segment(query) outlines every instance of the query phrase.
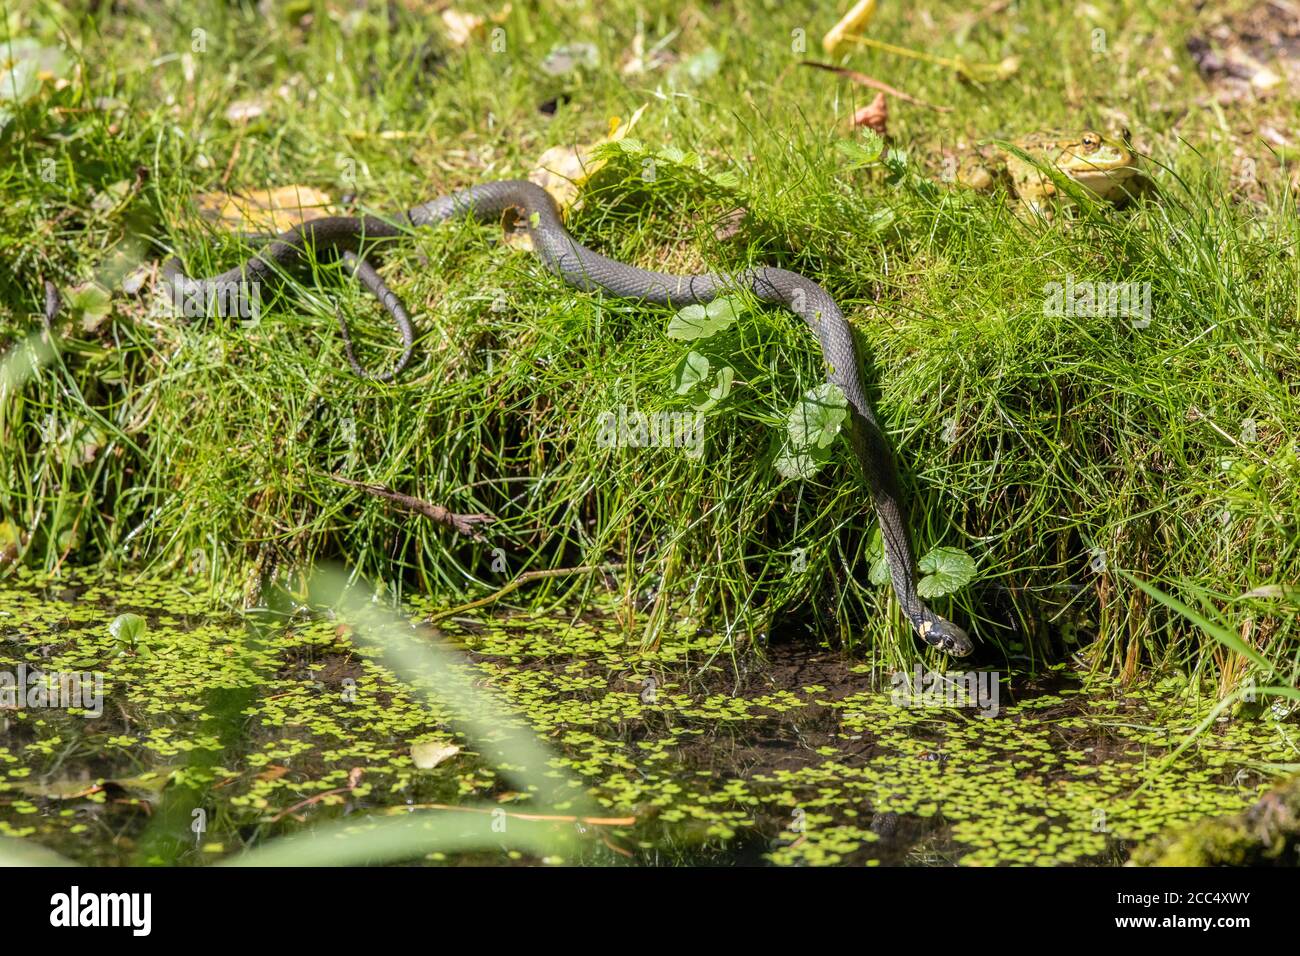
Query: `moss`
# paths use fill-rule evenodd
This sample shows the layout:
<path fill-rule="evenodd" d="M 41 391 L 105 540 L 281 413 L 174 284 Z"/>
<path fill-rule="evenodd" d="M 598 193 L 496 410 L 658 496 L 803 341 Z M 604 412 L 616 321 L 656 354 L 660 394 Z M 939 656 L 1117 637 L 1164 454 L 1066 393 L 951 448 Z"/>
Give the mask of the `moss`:
<path fill-rule="evenodd" d="M 1191 825 L 1177 828 L 1142 847 L 1134 854 L 1133 863 L 1145 866 L 1227 866 L 1296 865 L 1300 862 L 1300 775 L 1279 784 L 1242 812 L 1200 821 Z"/>

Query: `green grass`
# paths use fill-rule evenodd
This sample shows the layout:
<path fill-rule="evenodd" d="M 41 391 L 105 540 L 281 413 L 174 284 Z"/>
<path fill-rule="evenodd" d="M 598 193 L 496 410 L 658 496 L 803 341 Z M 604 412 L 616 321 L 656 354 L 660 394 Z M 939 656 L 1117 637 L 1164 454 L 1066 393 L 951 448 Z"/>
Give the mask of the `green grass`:
<path fill-rule="evenodd" d="M 1203 109 L 1204 86 L 1182 47 L 1192 16 L 1145 3 L 1096 3 L 1110 53 L 1096 55 L 1074 11 L 1031 3 L 972 23 L 962 3 L 932 3 L 926 16 L 884 4 L 874 37 L 977 63 L 1022 56 L 1018 74 L 982 87 L 936 67 L 864 49 L 844 62 L 954 112 L 940 115 L 891 101 L 890 133 L 909 158 L 903 177 L 857 168 L 839 147 L 865 91 L 799 65 L 839 13 L 827 4 L 594 5 L 515 4 L 504 23 L 506 50 L 448 44 L 436 15 L 380 5 L 294 4 L 268 19 L 246 5 L 211 2 L 127 4 L 136 15 L 89 20 L 54 6 L 7 14 L 7 34 L 65 48 L 64 89 L 47 80 L 0 133 L 0 338 L 6 351 L 33 331 L 44 277 L 66 289 L 94 279 L 115 290 L 111 315 L 93 331 L 69 325 L 56 358 L 0 399 L 0 519 L 30 567 L 94 563 L 205 577 L 226 591 L 336 557 L 374 579 L 453 603 L 485 595 L 522 571 L 624 561 L 618 574 L 558 577 L 513 594 L 511 601 L 573 603 L 608 585 L 625 594 L 629 635 L 651 643 L 681 615 L 746 641 L 792 623 L 895 663 L 917 652 L 886 591 L 867 582 L 870 507 L 843 443 L 813 479 L 784 481 L 773 466 L 788 410 L 821 376 L 815 342 L 790 314 L 757 308 L 708 346 L 737 370 L 732 396 L 708 417 L 705 455 L 599 447 L 596 422 L 610 408 L 677 409 L 670 374 L 688 349 L 665 335 L 670 312 L 576 293 L 482 227 L 426 231 L 385 247 L 385 276 L 410 305 L 420 333 L 414 366 L 391 387 L 359 381 L 346 368 L 328 300 L 343 298 L 372 366 L 394 359 L 393 337 L 375 306 L 328 265 L 277 292 L 259 324 L 181 321 L 120 290 L 121 277 L 175 248 L 193 273 L 232 267 L 248 249 L 203 225 L 189 203 L 197 192 L 307 184 L 391 212 L 474 182 L 525 174 L 547 147 L 600 139 L 610 119 L 649 104 L 632 135 L 647 149 L 693 150 L 699 162 L 660 161 L 650 184 L 636 155 L 617 156 L 591 183 L 569 223 L 579 239 L 620 260 L 681 270 L 765 263 L 800 270 L 828 286 L 856 325 L 878 409 L 899 452 L 919 554 L 943 544 L 977 559 L 978 580 L 940 605 L 973 630 L 990 655 L 1037 663 L 1080 651 L 1088 667 L 1130 678 L 1145 668 L 1198 667 L 1229 693 L 1252 667 L 1114 571 L 1128 570 L 1172 593 L 1195 588 L 1292 685 L 1300 665 L 1295 596 L 1241 598 L 1251 589 L 1300 581 L 1296 225 L 1288 168 L 1251 132 L 1263 123 L 1294 124 L 1295 98 Z M 1130 210 L 1094 205 L 1045 223 L 1021 220 L 1003 201 L 939 188 L 944 152 L 959 142 L 1126 121 L 1152 165 L 1160 196 Z M 1068 279 L 1152 283 L 1153 322 L 1044 315 L 1045 287 Z M 329 479 L 330 471 L 501 520 L 476 544 Z M 594 43 L 599 66 L 553 78 L 539 64 L 558 43 Z M 638 34 L 678 55 L 678 65 L 630 76 L 618 69 Z M 1232 175 L 1238 150 L 1258 159 L 1259 182 L 1244 192 Z M 262 100 L 265 114 L 247 123 L 224 118 L 232 102 Z M 714 230 L 737 205 L 749 211 L 739 234 L 719 241 Z M 805 30 L 808 52 L 792 50 L 792 30 Z M 697 55 L 718 51 L 716 74 Z M 537 107 L 564 94 L 552 117 Z"/>

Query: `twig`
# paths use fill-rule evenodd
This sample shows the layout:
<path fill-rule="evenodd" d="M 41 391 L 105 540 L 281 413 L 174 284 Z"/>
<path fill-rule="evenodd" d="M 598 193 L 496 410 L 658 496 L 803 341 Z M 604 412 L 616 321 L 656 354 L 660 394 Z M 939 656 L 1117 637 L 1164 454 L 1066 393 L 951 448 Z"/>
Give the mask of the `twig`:
<path fill-rule="evenodd" d="M 244 138 L 243 127 L 241 127 L 241 132 L 236 141 L 229 160 L 220 181 L 223 189 L 227 187 L 234 166 L 240 155 Z"/>
<path fill-rule="evenodd" d="M 433 624 L 458 614 L 491 604 L 525 584 L 535 580 L 605 570 L 611 570 L 623 567 L 622 562 L 593 565 L 587 565 L 570 568 L 542 570 L 525 572 L 495 592 L 485 597 L 469 603 L 430 615 L 425 621 L 426 624 Z"/>
<path fill-rule="evenodd" d="M 603 830 L 597 830 L 597 833 L 606 847 L 612 851 L 630 859 L 634 858 L 634 854 L 630 851 L 624 848 L 618 846 L 612 842 Z"/>
<path fill-rule="evenodd" d="M 953 111 L 951 107 L 935 105 L 921 100 L 885 83 L 860 72 L 820 62 L 806 60 L 801 62 L 802 65 L 834 73 L 852 81 L 895 97 L 906 102 L 942 113 L 949 113 Z"/>
<path fill-rule="evenodd" d="M 295 814 L 299 810 L 331 796 L 351 793 L 359 783 L 363 774 L 362 768 L 354 767 L 349 772 L 347 785 L 316 794 L 297 803 L 283 810 L 270 819 L 269 823 L 274 823 L 289 815 Z"/>
<path fill-rule="evenodd" d="M 353 787 L 344 787 L 333 789 L 314 795 L 299 802 L 273 816 L 268 822 L 273 823 L 277 822 L 287 815 L 293 814 L 298 810 L 314 804 L 330 796 L 350 793 Z"/>
<path fill-rule="evenodd" d="M 423 515 L 477 541 L 482 539 L 482 534 L 475 530 L 475 526 L 492 522 L 496 518 L 487 514 L 457 514 L 442 506 L 392 490 L 383 485 L 361 482 L 346 478 L 336 474 L 328 474 L 331 479 L 342 484 L 353 487 L 375 496 L 385 498 Z"/>
<path fill-rule="evenodd" d="M 1019 64 L 1018 58 L 1010 57 L 998 64 L 985 64 L 969 63 L 960 58 L 938 56 L 921 51 L 862 36 L 845 36 L 846 41 L 893 54 L 915 59 L 952 70 L 973 81 L 978 81 L 981 76 L 985 79 L 1004 79 L 1015 72 Z"/>

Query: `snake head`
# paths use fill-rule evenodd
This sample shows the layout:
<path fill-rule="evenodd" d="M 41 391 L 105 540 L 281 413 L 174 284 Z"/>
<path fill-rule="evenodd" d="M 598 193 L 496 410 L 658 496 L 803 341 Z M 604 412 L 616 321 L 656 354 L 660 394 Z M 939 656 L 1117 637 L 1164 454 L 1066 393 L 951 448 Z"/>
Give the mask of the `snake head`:
<path fill-rule="evenodd" d="M 963 629 L 942 617 L 931 614 L 918 628 L 918 632 L 923 641 L 955 657 L 965 657 L 973 651 L 973 642 Z"/>

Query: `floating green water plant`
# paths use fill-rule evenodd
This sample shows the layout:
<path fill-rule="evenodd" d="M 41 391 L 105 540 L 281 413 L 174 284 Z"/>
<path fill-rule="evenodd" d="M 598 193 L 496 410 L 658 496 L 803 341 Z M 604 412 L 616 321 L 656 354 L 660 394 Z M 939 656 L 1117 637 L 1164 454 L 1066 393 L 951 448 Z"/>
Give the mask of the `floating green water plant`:
<path fill-rule="evenodd" d="M 1266 767 L 1300 763 L 1300 733 L 1286 716 L 1215 721 L 1181 751 L 1178 747 L 1214 704 L 1182 680 L 1118 690 L 1059 667 L 1047 682 L 1003 677 L 997 711 L 897 701 L 885 674 L 816 647 L 782 649 L 761 666 L 716 659 L 722 636 L 681 628 L 654 653 L 630 647 L 613 611 L 591 601 L 583 613 L 457 617 L 432 630 L 410 629 L 433 605 L 417 602 L 400 609 L 313 598 L 319 613 L 262 614 L 250 621 L 213 610 L 176 583 L 115 584 L 91 578 L 56 583 L 26 575 L 22 587 L 0 591 L 0 671 L 35 663 L 48 672 L 96 667 L 105 678 L 104 716 L 96 720 L 52 710 L 6 710 L 10 730 L 0 748 L 0 835 L 23 837 L 88 863 L 129 857 L 157 814 L 145 811 L 187 792 L 185 806 L 205 811 L 206 829 L 193 834 L 189 809 L 180 821 L 175 863 L 212 862 L 266 847 L 264 860 L 304 860 L 279 840 L 350 815 L 356 845 L 330 840 L 342 859 L 385 859 L 358 849 L 372 830 L 357 816 L 416 811 L 441 820 L 422 832 L 430 863 L 465 851 L 486 862 L 517 846 L 530 859 L 617 863 L 752 859 L 784 864 L 870 863 L 1051 864 L 1117 861 L 1167 827 L 1246 808 L 1270 779 Z M 124 612 L 147 620 L 153 655 L 120 655 L 106 625 Z M 222 687 L 248 692 L 233 736 L 201 702 Z M 515 822 L 561 843 L 513 842 Z M 411 754 L 431 747 L 452 755 L 422 770 Z M 491 687 L 499 702 L 488 707 L 473 687 Z M 431 647 L 445 663 L 420 662 Z"/>

